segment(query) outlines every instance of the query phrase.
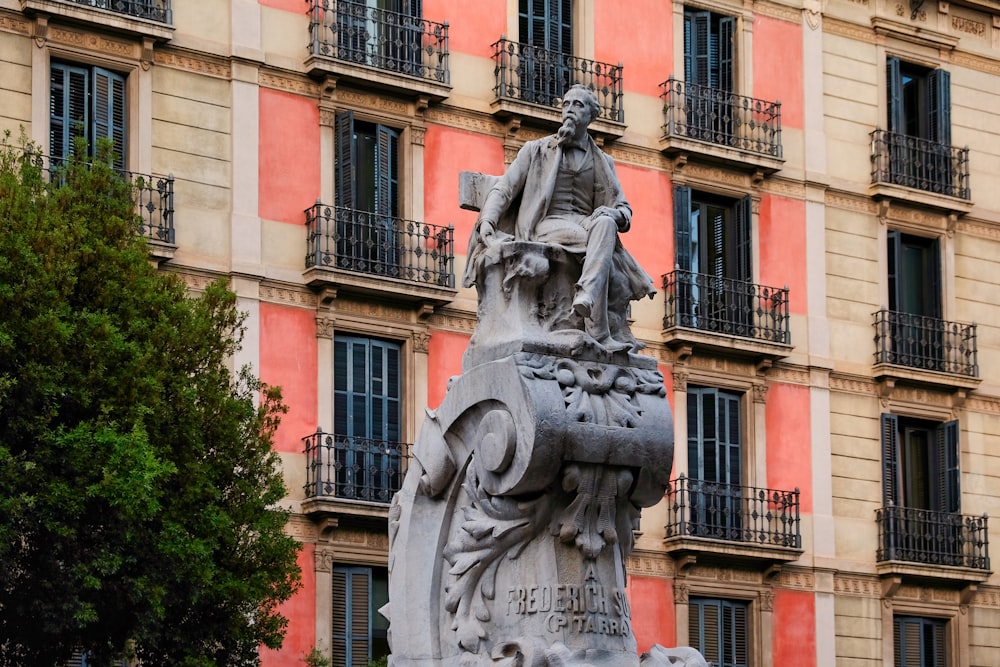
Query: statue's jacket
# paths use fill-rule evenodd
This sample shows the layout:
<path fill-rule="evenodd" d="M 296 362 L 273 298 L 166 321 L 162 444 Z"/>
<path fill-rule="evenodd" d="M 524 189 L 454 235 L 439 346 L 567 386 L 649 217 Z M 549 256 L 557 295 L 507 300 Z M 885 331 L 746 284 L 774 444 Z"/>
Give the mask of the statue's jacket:
<path fill-rule="evenodd" d="M 533 240 L 534 226 L 545 217 L 551 200 L 562 155 L 556 134 L 528 142 L 520 149 L 514 161 L 489 192 L 481 209 L 475 229 L 470 237 L 468 259 L 463 284 L 467 287 L 473 286 L 482 261 L 483 243 L 478 232 L 479 222 L 485 220 L 493 222 L 497 230 L 512 235 L 518 240 Z M 624 196 L 620 182 L 615 172 L 613 159 L 599 148 L 589 134 L 590 152 L 594 157 L 594 207 L 608 206 L 620 212 L 624 220 L 619 231 L 627 231 L 631 226 L 632 210 Z M 630 299 L 635 300 L 655 294 L 654 282 L 622 245 L 619 239 L 613 257 L 615 269 L 623 274 L 628 282 Z"/>

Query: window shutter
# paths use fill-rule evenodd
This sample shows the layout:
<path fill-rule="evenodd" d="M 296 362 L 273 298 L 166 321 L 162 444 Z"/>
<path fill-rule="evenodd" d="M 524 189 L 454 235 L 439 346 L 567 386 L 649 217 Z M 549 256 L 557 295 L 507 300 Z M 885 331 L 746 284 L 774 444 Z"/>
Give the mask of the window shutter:
<path fill-rule="evenodd" d="M 720 446 L 720 473 L 718 482 L 736 485 L 741 485 L 741 434 L 740 399 L 737 395 L 716 391 L 718 415 L 717 423 L 719 431 L 718 435 Z"/>
<path fill-rule="evenodd" d="M 88 134 L 91 123 L 91 106 L 89 102 L 91 88 L 90 73 L 88 69 L 53 62 L 50 71 L 50 154 L 56 158 L 68 158 L 74 151 L 74 140 L 78 137 L 90 138 Z"/>
<path fill-rule="evenodd" d="M 371 569 L 363 567 L 333 567 L 332 612 L 332 650 L 333 664 L 337 667 L 366 667 L 370 658 L 371 614 Z"/>
<path fill-rule="evenodd" d="M 694 84 L 707 87 L 712 85 L 711 75 L 713 67 L 717 65 L 717 51 L 713 52 L 710 42 L 711 20 L 711 13 L 706 11 L 691 13 L 692 25 L 690 33 L 692 38 L 690 44 L 685 44 L 685 50 L 690 49 L 691 71 L 687 81 Z"/>
<path fill-rule="evenodd" d="M 718 74 L 718 88 L 725 91 L 734 91 L 735 83 L 735 28 L 736 22 L 735 17 L 723 17 L 719 19 Z"/>
<path fill-rule="evenodd" d="M 398 217 L 398 159 L 397 155 L 398 147 L 398 132 L 389 128 L 379 125 L 377 129 L 376 183 L 377 190 L 376 197 L 376 213 L 385 216 Z"/>
<path fill-rule="evenodd" d="M 718 391 L 711 388 L 698 388 L 688 387 L 688 399 L 689 449 L 688 454 L 689 478 L 710 482 L 718 482 L 720 466 L 724 466 L 726 461 L 720 461 L 719 425 Z M 722 423 L 721 428 L 726 428 Z"/>
<path fill-rule="evenodd" d="M 902 95 L 902 79 L 899 59 L 895 57 L 888 57 L 886 62 L 887 82 L 887 120 L 889 132 L 900 133 L 904 132 L 903 106 Z"/>
<path fill-rule="evenodd" d="M 551 42 L 551 48 L 559 53 L 569 55 L 573 55 L 572 28 L 572 0 L 553 0 L 558 6 L 559 14 L 557 20 L 558 37 L 556 42 Z"/>
<path fill-rule="evenodd" d="M 335 183 L 336 187 L 335 202 L 337 206 L 351 209 L 355 208 L 356 159 L 354 141 L 354 117 L 352 111 L 341 111 L 335 115 Z"/>
<path fill-rule="evenodd" d="M 959 428 L 958 420 L 954 420 L 941 424 L 935 429 L 936 461 L 936 481 L 938 492 L 938 511 L 952 513 L 960 512 Z"/>
<path fill-rule="evenodd" d="M 930 140 L 951 146 L 950 91 L 950 72 L 941 69 L 937 69 L 930 72 L 927 77 L 927 90 L 929 98 L 927 102 Z"/>
<path fill-rule="evenodd" d="M 115 154 L 112 165 L 120 170 L 125 168 L 125 114 L 125 79 L 120 75 L 101 68 L 94 68 L 94 82 L 93 105 L 94 129 L 92 141 L 96 144 L 97 140 L 106 137 L 112 140 Z"/>
<path fill-rule="evenodd" d="M 675 268 L 684 271 L 691 271 L 691 190 L 689 186 L 679 185 L 674 187 L 674 217 L 675 239 Z"/>
<path fill-rule="evenodd" d="M 941 252 L 939 239 L 935 239 L 925 248 L 925 255 L 926 269 L 923 276 L 919 277 L 918 280 L 923 280 L 925 285 L 926 313 L 935 318 L 941 318 L 942 312 L 941 293 L 942 289 L 941 282 Z"/>
<path fill-rule="evenodd" d="M 946 624 L 942 621 L 936 621 L 933 625 L 931 634 L 934 645 L 932 650 L 933 662 L 933 667 L 946 667 L 947 663 L 946 648 Z"/>
<path fill-rule="evenodd" d="M 900 292 L 902 286 L 899 274 L 902 264 L 900 234 L 897 230 L 889 230 L 887 236 L 887 256 L 888 274 L 887 279 L 888 285 L 889 311 L 898 312 L 901 307 L 902 301 L 902 296 Z"/>
<path fill-rule="evenodd" d="M 745 667 L 748 661 L 747 650 L 747 607 L 743 603 L 724 603 L 723 635 L 725 639 L 725 665 L 731 665 L 735 667 Z"/>
<path fill-rule="evenodd" d="M 350 607 L 348 603 L 348 573 L 346 569 L 334 568 L 332 576 L 333 581 L 332 600 L 332 652 L 333 664 L 337 667 L 343 667 L 348 664 L 349 653 L 347 640 L 348 636 L 347 629 L 350 618 Z"/>
<path fill-rule="evenodd" d="M 883 505 L 887 507 L 899 504 L 898 489 L 898 417 L 893 414 L 881 414 L 881 421 L 882 471 Z"/>
<path fill-rule="evenodd" d="M 737 251 L 736 268 L 736 279 L 752 283 L 753 277 L 752 221 L 752 199 L 751 195 L 746 195 L 735 203 L 736 242 Z"/>

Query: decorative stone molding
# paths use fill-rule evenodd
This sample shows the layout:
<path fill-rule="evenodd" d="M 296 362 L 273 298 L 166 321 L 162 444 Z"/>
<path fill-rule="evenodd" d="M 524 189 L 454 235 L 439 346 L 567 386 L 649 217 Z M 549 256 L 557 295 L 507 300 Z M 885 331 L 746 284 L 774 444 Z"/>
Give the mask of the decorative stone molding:
<path fill-rule="evenodd" d="M 411 141 L 413 145 L 424 146 L 425 144 L 426 127 L 417 125 L 414 125 L 410 127 L 411 133 Z"/>
<path fill-rule="evenodd" d="M 203 75 L 221 78 L 230 79 L 232 75 L 230 62 L 220 59 L 210 59 L 200 54 L 196 57 L 173 49 L 157 49 L 154 53 L 154 64 L 176 69 L 180 69 Z"/>
<path fill-rule="evenodd" d="M 414 352 L 426 354 L 429 350 L 429 342 L 431 338 L 431 333 L 424 331 L 415 331 L 412 335 L 411 339 L 413 343 Z"/>
<path fill-rule="evenodd" d="M 675 370 L 672 374 L 673 384 L 673 390 L 676 392 L 686 392 L 689 378 L 689 373 L 682 371 Z"/>
<path fill-rule="evenodd" d="M 316 323 L 316 334 L 317 338 L 329 339 L 333 340 L 335 333 L 335 328 L 336 319 L 332 317 L 322 315 L 318 315 L 315 319 Z"/>
<path fill-rule="evenodd" d="M 766 400 L 768 389 L 768 384 L 754 384 L 752 389 L 753 397 L 753 402 L 756 404 L 766 404 Z"/>
<path fill-rule="evenodd" d="M 126 41 L 122 41 L 91 33 L 84 33 L 62 27 L 49 26 L 46 34 L 48 40 L 60 44 L 68 45 L 102 53 L 111 56 L 132 59 L 137 59 L 137 45 Z"/>
<path fill-rule="evenodd" d="M 330 548 L 317 548 L 314 553 L 314 567 L 317 572 L 332 572 L 333 563 L 335 562 L 335 551 Z"/>
<path fill-rule="evenodd" d="M 673 586 L 673 600 L 675 604 L 688 604 L 689 600 L 689 588 L 687 584 L 681 584 L 675 583 Z"/>
<path fill-rule="evenodd" d="M 760 593 L 759 599 L 761 611 L 768 612 L 774 612 L 774 592 L 771 590 L 765 590 Z"/>
<path fill-rule="evenodd" d="M 0 31 L 17 33 L 24 35 L 33 35 L 31 24 L 26 20 L 22 18 L 14 16 L 0 15 Z"/>

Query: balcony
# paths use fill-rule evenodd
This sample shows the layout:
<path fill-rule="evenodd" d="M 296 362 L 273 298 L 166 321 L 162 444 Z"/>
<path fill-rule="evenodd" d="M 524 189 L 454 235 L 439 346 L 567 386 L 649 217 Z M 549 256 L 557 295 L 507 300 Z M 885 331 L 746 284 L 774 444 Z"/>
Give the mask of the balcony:
<path fill-rule="evenodd" d="M 351 0 L 309 0 L 310 54 L 305 64 L 311 75 L 321 77 L 330 74 L 351 82 L 438 101 L 447 97 L 451 90 L 448 62 L 448 24 L 429 21 L 409 14 L 389 11 Z"/>
<path fill-rule="evenodd" d="M 365 516 L 385 517 L 393 496 L 401 487 L 408 463 L 410 444 L 323 433 L 322 429 L 304 438 L 306 459 L 306 477 L 304 510 L 308 513 L 335 513 L 344 511 Z"/>
<path fill-rule="evenodd" d="M 668 484 L 666 496 L 667 502 L 666 549 L 675 556 L 693 556 L 700 560 L 740 560 L 769 565 L 795 561 L 802 552 L 798 490 L 786 491 L 695 480 L 682 476 Z"/>
<path fill-rule="evenodd" d="M 165 42 L 172 38 L 174 30 L 172 23 L 172 12 L 170 0 L 20 0 L 22 11 L 29 15 L 37 15 L 44 17 L 51 15 L 58 16 L 73 22 L 95 26 L 136 37 L 146 37 L 158 42 Z M 43 23 L 47 23 L 47 19 L 42 18 Z"/>
<path fill-rule="evenodd" d="M 162 176 L 148 175 L 125 171 L 118 171 L 125 181 L 129 182 L 138 217 L 137 233 L 147 239 L 151 255 L 160 262 L 172 258 L 176 249 L 173 221 L 174 207 L 174 175 Z M 25 157 L 40 168 L 43 178 L 50 183 L 61 181 L 62 165 L 63 159 L 28 153 Z"/>
<path fill-rule="evenodd" d="M 441 305 L 452 300 L 456 294 L 454 270 L 454 228 L 423 223 L 337 206 L 330 206 L 318 203 L 306 210 L 307 248 L 305 259 L 305 276 L 310 287 L 330 287 L 353 293 L 377 295 L 397 300 Z"/>
<path fill-rule="evenodd" d="M 901 575 L 922 579 L 952 580 L 961 583 L 986 581 L 991 573 L 988 545 L 987 516 L 975 516 L 903 507 L 891 506 L 876 510 L 879 538 L 877 556 L 879 574 Z"/>
<path fill-rule="evenodd" d="M 662 149 L 669 154 L 694 154 L 709 162 L 721 163 L 727 166 L 770 174 L 780 169 L 783 163 L 781 137 L 780 102 L 772 102 L 738 95 L 729 91 L 693 84 L 671 78 L 661 84 L 664 116 Z"/>
<path fill-rule="evenodd" d="M 516 116 L 528 118 L 547 126 L 556 127 L 561 124 L 561 110 L 559 106 L 562 96 L 574 84 L 583 84 L 596 94 L 601 110 L 599 116 L 592 122 L 590 129 L 599 135 L 611 138 L 623 136 L 625 127 L 624 122 L 622 76 L 622 64 L 612 65 L 511 41 L 502 37 L 493 44 L 496 100 L 493 105 L 494 113 L 499 116 Z"/>
<path fill-rule="evenodd" d="M 681 270 L 676 270 L 663 276 L 663 288 L 665 293 L 664 338 L 670 347 L 704 348 L 743 356 L 776 359 L 786 356 L 792 348 L 790 338 L 788 288 L 776 288 Z"/>
<path fill-rule="evenodd" d="M 969 180 L 969 150 L 919 138 L 877 129 L 871 133 L 872 151 L 872 195 L 916 203 L 949 212 L 966 213 L 972 208 Z"/>
<path fill-rule="evenodd" d="M 875 331 L 875 372 L 877 377 L 885 377 L 963 389 L 972 389 L 980 384 L 977 349 L 977 324 L 965 324 L 882 309 L 873 314 Z"/>

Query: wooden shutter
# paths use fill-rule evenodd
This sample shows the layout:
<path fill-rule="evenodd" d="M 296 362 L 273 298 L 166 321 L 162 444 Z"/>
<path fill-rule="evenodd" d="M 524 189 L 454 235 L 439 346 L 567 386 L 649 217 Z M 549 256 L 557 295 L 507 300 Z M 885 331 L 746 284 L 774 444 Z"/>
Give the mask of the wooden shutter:
<path fill-rule="evenodd" d="M 736 202 L 734 213 L 736 248 L 736 271 L 734 277 L 738 280 L 753 282 L 752 218 L 752 198 L 748 194 Z"/>
<path fill-rule="evenodd" d="M 902 303 L 900 272 L 902 266 L 900 234 L 897 230 L 889 230 L 887 234 L 887 259 L 888 273 L 887 277 L 888 287 L 888 296 L 889 302 L 888 306 L 890 311 L 898 312 Z"/>
<path fill-rule="evenodd" d="M 732 91 L 735 87 L 735 29 L 736 21 L 734 17 L 721 17 L 719 21 L 717 77 L 717 88 L 726 91 Z"/>
<path fill-rule="evenodd" d="M 950 95 L 950 72 L 940 69 L 930 71 L 927 77 L 927 84 L 928 101 L 927 99 L 929 140 L 951 146 Z"/>
<path fill-rule="evenodd" d="M 893 626 L 894 656 L 894 667 L 947 667 L 946 621 L 939 619 L 912 617 L 895 617 Z"/>
<path fill-rule="evenodd" d="M 742 467 L 741 463 L 742 451 L 742 437 L 740 411 L 740 396 L 731 393 L 716 390 L 716 401 L 718 413 L 717 423 L 718 427 L 719 455 L 720 468 L 718 481 L 728 484 L 740 485 L 742 481 Z"/>
<path fill-rule="evenodd" d="M 724 664 L 736 667 L 746 667 L 748 659 L 747 605 L 739 603 L 723 602 L 723 627 L 724 649 Z"/>
<path fill-rule="evenodd" d="M 333 568 L 332 613 L 332 651 L 334 667 L 366 667 L 371 654 L 371 569 L 363 567 L 335 567 Z"/>
<path fill-rule="evenodd" d="M 943 512 L 956 513 L 960 511 L 959 429 L 959 421 L 955 420 L 939 424 L 934 431 L 936 454 L 935 474 L 937 489 L 937 510 Z"/>
<path fill-rule="evenodd" d="M 710 38 L 711 28 L 711 13 L 707 11 L 685 12 L 685 82 L 702 86 L 712 86 L 712 68 L 717 65 L 717 49 L 713 51 Z"/>
<path fill-rule="evenodd" d="M 350 209 L 355 208 L 356 159 L 354 140 L 354 117 L 352 111 L 339 111 L 335 117 L 335 205 Z"/>
<path fill-rule="evenodd" d="M 689 186 L 679 185 L 674 187 L 673 196 L 675 239 L 675 268 L 684 271 L 691 271 L 691 190 Z"/>
<path fill-rule="evenodd" d="M 904 120 L 904 113 L 902 95 L 902 79 L 899 59 L 895 57 L 888 57 L 886 63 L 887 89 L 887 116 L 888 132 L 903 133 L 905 129 Z"/>
<path fill-rule="evenodd" d="M 78 137 L 89 138 L 88 133 L 91 123 L 91 106 L 89 102 L 91 86 L 89 69 L 53 62 L 50 69 L 50 155 L 54 158 L 68 158 L 74 150 L 74 140 Z"/>
<path fill-rule="evenodd" d="M 125 103 L 125 79 L 120 75 L 101 68 L 94 68 L 93 78 L 94 128 L 92 141 L 96 144 L 97 140 L 106 137 L 113 141 L 115 155 L 112 165 L 119 169 L 124 169 L 126 144 L 125 127 L 126 108 Z"/>
<path fill-rule="evenodd" d="M 883 497 L 883 505 L 886 507 L 898 505 L 900 500 L 898 493 L 899 484 L 898 477 L 898 417 L 893 414 L 881 414 L 882 475 Z"/>
<path fill-rule="evenodd" d="M 746 602 L 712 599 L 692 598 L 689 604 L 689 625 L 688 642 L 690 646 L 700 651 L 708 663 L 721 667 L 749 667 L 749 606 Z"/>
<path fill-rule="evenodd" d="M 398 131 L 379 125 L 377 129 L 376 182 L 376 213 L 385 216 L 398 217 Z"/>

